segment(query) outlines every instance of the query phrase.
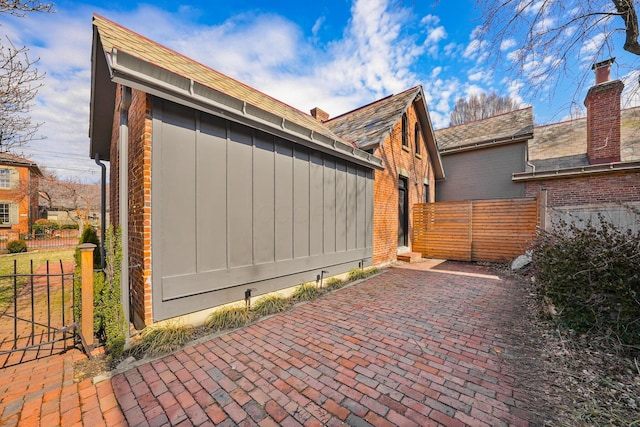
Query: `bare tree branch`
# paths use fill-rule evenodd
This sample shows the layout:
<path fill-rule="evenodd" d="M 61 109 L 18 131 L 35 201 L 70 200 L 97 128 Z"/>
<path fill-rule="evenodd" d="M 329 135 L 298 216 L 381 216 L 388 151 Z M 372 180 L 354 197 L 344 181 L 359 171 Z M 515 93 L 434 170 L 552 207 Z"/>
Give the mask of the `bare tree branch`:
<path fill-rule="evenodd" d="M 480 95 L 472 95 L 466 100 L 461 98 L 457 101 L 453 110 L 450 115 L 450 126 L 457 125 L 494 116 L 500 114 L 515 110 L 520 108 L 520 103 L 512 98 L 500 96 L 494 92 L 489 95 L 483 93 Z"/>
<path fill-rule="evenodd" d="M 8 13 L 14 16 L 23 17 L 28 13 L 33 12 L 41 12 L 48 13 L 53 12 L 53 3 L 44 3 L 40 1 L 8 0 L 0 0 L 0 13 Z"/>
<path fill-rule="evenodd" d="M 26 46 L 16 47 L 7 36 L 5 41 L 0 38 L 0 151 L 7 151 L 15 147 L 20 146 L 29 141 L 42 138 L 38 134 L 38 130 L 42 123 L 34 123 L 28 114 L 31 110 L 33 101 L 39 89 L 43 85 L 44 73 L 40 73 L 35 66 L 39 59 L 31 59 L 28 54 L 29 50 Z M 0 0 L 0 14 L 4 13 L 22 18 L 29 12 L 52 12 L 53 4 L 36 1 L 12 0 Z"/>
<path fill-rule="evenodd" d="M 640 44 L 638 41 L 639 35 L 637 14 L 632 0 L 612 0 L 617 10 L 620 14 L 625 23 L 626 33 L 626 38 L 624 46 L 624 49 L 633 54 L 640 55 Z"/>

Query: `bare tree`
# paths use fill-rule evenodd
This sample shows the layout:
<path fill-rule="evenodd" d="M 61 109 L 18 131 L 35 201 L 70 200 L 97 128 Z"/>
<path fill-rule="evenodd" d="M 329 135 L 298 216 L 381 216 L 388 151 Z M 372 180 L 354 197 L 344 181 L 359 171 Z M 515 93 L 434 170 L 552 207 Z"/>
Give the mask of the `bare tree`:
<path fill-rule="evenodd" d="M 26 46 L 16 47 L 8 37 L 0 38 L 0 150 L 5 151 L 23 144 L 38 137 L 37 132 L 42 123 L 33 123 L 28 114 L 32 107 L 32 102 L 41 86 L 44 75 L 38 71 L 35 65 L 38 60 L 31 59 L 28 54 L 29 50 Z M 31 12 L 52 12 L 52 4 L 43 3 L 39 1 L 16 1 L 0 0 L 0 13 L 21 17 Z"/>
<path fill-rule="evenodd" d="M 618 66 L 623 73 L 637 71 L 637 58 L 640 54 L 639 32 L 637 12 L 639 0 L 505 0 L 497 2 L 489 0 L 476 0 L 477 4 L 483 13 L 482 39 L 491 43 L 493 53 L 503 52 L 519 76 L 524 77 L 528 87 L 534 91 L 554 89 L 552 82 L 556 81 L 555 77 L 569 77 L 576 88 L 582 87 L 587 73 L 576 74 L 568 65 L 576 60 L 583 64 L 592 64 L 617 55 L 625 58 L 618 58 Z"/>
<path fill-rule="evenodd" d="M 494 92 L 488 95 L 485 92 L 480 95 L 472 95 L 467 99 L 460 98 L 456 103 L 453 110 L 450 115 L 450 126 L 457 125 L 494 116 L 500 114 L 515 110 L 521 107 L 519 102 L 507 96 L 503 97 Z"/>

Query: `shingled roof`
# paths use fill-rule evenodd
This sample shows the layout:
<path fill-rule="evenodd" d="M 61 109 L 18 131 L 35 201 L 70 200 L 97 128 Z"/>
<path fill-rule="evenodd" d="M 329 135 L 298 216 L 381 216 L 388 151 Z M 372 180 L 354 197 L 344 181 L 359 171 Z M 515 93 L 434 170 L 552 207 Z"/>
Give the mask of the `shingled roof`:
<path fill-rule="evenodd" d="M 404 112 L 413 104 L 417 107 L 418 114 L 425 137 L 428 151 L 431 157 L 437 179 L 444 178 L 444 173 L 432 128 L 422 88 L 421 86 L 416 86 L 397 94 L 391 95 L 333 118 L 323 124 L 342 137 L 357 144 L 358 148 L 365 150 L 373 150 L 383 143 L 390 134 L 393 128 L 401 119 Z"/>
<path fill-rule="evenodd" d="M 534 137 L 529 143 L 529 160 L 536 166 L 537 170 L 551 170 L 589 165 L 587 154 L 587 122 L 585 117 L 573 120 L 566 121 L 548 125 L 535 127 Z M 621 162 L 640 161 L 640 107 L 621 110 Z"/>
<path fill-rule="evenodd" d="M 394 126 L 401 119 L 402 115 L 420 92 L 420 86 L 416 86 L 399 94 L 391 95 L 359 108 L 326 121 L 325 125 L 341 136 L 356 143 L 360 149 L 368 149 L 376 147 L 384 142 Z"/>
<path fill-rule="evenodd" d="M 42 176 L 42 172 L 41 171 L 36 163 L 29 159 L 24 158 L 5 152 L 0 152 L 0 165 L 19 166 L 30 168 L 33 173 L 37 175 Z"/>
<path fill-rule="evenodd" d="M 342 152 L 365 164 L 378 166 L 382 164 L 366 154 L 352 152 L 353 145 L 334 133 L 311 116 L 234 79 L 174 51 L 98 15 L 93 16 L 94 33 L 93 52 L 92 107 L 90 132 L 92 143 L 90 156 L 99 153 L 103 159 L 108 159 L 109 153 L 107 148 L 110 143 L 111 123 L 98 123 L 114 104 L 115 83 L 120 83 L 159 96 L 163 96 L 186 105 L 206 107 L 212 112 L 225 111 L 227 117 L 237 117 L 254 121 L 268 127 L 296 135 L 317 144 L 323 143 L 322 149 Z"/>
<path fill-rule="evenodd" d="M 435 131 L 436 139 L 441 153 L 466 149 L 472 149 L 477 147 L 526 139 L 531 138 L 533 133 L 533 117 L 532 106 L 522 109 L 505 113 L 488 118 L 446 128 Z"/>

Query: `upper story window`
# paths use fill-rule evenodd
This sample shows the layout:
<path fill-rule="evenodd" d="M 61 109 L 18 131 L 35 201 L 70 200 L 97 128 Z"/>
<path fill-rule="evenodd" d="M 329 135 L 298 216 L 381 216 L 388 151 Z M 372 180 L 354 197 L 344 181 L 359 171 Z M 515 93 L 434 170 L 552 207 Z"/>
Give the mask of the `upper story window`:
<path fill-rule="evenodd" d="M 419 123 L 416 123 L 414 129 L 415 152 L 416 156 L 421 154 L 420 141 L 420 130 L 418 124 Z"/>
<path fill-rule="evenodd" d="M 6 189 L 11 188 L 11 170 L 6 168 L 0 168 L 0 188 L 2 188 Z"/>
<path fill-rule="evenodd" d="M 404 147 L 408 147 L 408 121 L 406 113 L 404 113 L 402 117 L 402 146 Z"/>
<path fill-rule="evenodd" d="M 9 224 L 10 222 L 10 205 L 7 203 L 0 203 L 0 224 Z"/>

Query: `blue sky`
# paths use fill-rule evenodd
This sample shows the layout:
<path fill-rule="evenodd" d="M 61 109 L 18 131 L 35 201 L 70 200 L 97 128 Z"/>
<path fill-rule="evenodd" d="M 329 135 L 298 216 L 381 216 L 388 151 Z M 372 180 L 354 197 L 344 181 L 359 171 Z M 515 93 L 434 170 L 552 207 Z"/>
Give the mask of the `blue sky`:
<path fill-rule="evenodd" d="M 177 3 L 168 1 L 148 3 L 95 2 L 91 4 L 66 0 L 55 3 L 56 14 L 33 14 L 21 19 L 2 16 L 0 34 L 7 34 L 15 44 L 30 46 L 32 56 L 40 57 L 39 69 L 47 73 L 44 87 L 40 90 L 32 115 L 35 121 L 44 122 L 41 132 L 46 138 L 15 150 L 66 179 L 77 179 L 84 182 L 99 182 L 99 169 L 88 157 L 88 131 L 90 84 L 91 16 L 96 13 L 254 87 L 305 112 L 317 106 L 334 116 L 421 83 L 424 88 L 435 128 L 446 127 L 455 101 L 470 94 L 493 91 L 519 99 L 523 105 L 533 105 L 536 123 L 554 122 L 568 117 L 571 100 L 583 101 L 584 93 L 576 94 L 571 81 L 561 81 L 554 92 L 539 92 L 535 97 L 528 93 L 526 77 L 510 76 L 495 60 L 499 48 L 476 40 L 480 14 L 473 1 L 330 0 L 319 2 L 245 0 Z M 588 74 L 587 81 L 591 81 L 590 63 L 575 63 L 576 75 Z M 502 46 L 506 58 L 510 49 L 518 48 L 515 44 Z"/>

